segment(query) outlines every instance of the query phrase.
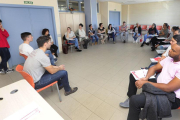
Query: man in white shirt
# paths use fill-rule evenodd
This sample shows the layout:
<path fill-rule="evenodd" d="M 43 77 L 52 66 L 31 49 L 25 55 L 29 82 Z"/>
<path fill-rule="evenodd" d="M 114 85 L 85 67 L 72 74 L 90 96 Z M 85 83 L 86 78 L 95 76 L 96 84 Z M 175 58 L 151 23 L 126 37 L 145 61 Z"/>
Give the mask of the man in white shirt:
<path fill-rule="evenodd" d="M 21 33 L 21 37 L 24 42 L 19 46 L 19 53 L 23 54 L 27 56 L 31 55 L 29 54 L 31 53 L 33 53 L 31 52 L 35 50 L 29 45 L 31 41 L 32 42 L 33 41 L 33 37 L 31 33 L 29 32 L 23 32 L 25 33 Z M 49 58 L 52 65 L 56 65 L 55 64 L 54 58 L 51 52 L 49 51 L 51 50 L 47 50 L 46 53 L 46 54 Z"/>

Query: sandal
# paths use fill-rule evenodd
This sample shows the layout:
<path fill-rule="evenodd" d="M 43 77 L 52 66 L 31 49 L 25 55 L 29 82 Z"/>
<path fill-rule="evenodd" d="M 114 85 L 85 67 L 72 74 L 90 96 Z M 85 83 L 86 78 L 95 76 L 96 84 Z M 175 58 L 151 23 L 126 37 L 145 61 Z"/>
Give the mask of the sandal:
<path fill-rule="evenodd" d="M 74 87 L 73 89 L 71 88 L 72 89 L 68 92 L 65 92 L 64 95 L 67 96 L 77 91 L 78 89 L 78 87 Z"/>

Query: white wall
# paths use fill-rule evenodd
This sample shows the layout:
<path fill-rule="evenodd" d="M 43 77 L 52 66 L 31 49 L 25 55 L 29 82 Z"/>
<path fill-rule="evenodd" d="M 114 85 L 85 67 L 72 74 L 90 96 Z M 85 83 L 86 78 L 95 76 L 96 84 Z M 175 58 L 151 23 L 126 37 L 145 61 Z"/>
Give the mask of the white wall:
<path fill-rule="evenodd" d="M 159 2 L 149 3 L 137 4 L 129 5 L 129 18 L 126 15 L 125 17 L 126 11 L 123 11 L 123 20 L 127 19 L 125 18 L 127 17 L 129 22 L 127 23 L 130 24 L 135 24 L 137 21 L 140 24 L 146 24 L 151 25 L 149 24 L 156 23 L 157 25 L 161 25 L 166 22 L 167 23 L 171 26 L 176 25 L 180 25 L 180 9 L 179 4 L 180 6 L 180 2 L 179 0 L 177 1 L 173 1 Z M 124 9 L 122 10 L 126 9 L 127 6 L 124 7 L 124 5 L 123 5 Z"/>
<path fill-rule="evenodd" d="M 56 26 L 58 37 L 59 51 L 62 51 L 62 46 L 61 39 L 60 34 L 61 36 L 60 28 L 60 24 L 59 20 L 60 22 L 58 8 L 57 0 L 29 0 L 33 2 L 33 5 L 44 6 L 49 6 L 54 7 L 54 11 L 55 15 Z M 24 2 L 24 0 L 0 0 L 0 3 L 7 4 L 14 4 L 25 5 Z"/>
<path fill-rule="evenodd" d="M 109 21 L 108 23 L 109 20 L 109 13 L 108 6 L 108 2 L 99 2 L 100 10 L 101 17 L 101 21 L 106 29 L 108 26 Z"/>

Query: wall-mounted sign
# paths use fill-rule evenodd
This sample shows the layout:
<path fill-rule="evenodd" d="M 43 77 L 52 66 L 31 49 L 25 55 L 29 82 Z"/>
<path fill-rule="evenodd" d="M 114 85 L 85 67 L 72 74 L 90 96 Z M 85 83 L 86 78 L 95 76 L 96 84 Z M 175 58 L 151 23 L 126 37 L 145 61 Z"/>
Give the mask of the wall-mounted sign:
<path fill-rule="evenodd" d="M 33 4 L 33 1 L 24 1 L 24 4 Z"/>

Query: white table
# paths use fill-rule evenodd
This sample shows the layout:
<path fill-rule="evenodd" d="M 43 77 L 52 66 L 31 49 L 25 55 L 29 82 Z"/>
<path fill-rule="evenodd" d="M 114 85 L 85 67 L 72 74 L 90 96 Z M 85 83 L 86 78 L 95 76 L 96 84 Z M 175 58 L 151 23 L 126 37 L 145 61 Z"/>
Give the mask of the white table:
<path fill-rule="evenodd" d="M 63 119 L 48 103 L 31 87 L 27 81 L 23 79 L 24 80 L 21 80 L 12 84 L 6 86 L 2 88 L 0 88 L 0 99 L 2 96 L 3 100 L 0 100 L 0 120 L 2 120 L 10 116 L 20 110 L 21 110 L 29 105 L 31 105 L 32 102 L 37 104 L 41 110 L 36 116 L 34 116 L 33 120 L 63 120 Z M 15 89 L 17 89 L 19 90 L 15 93 L 14 94 L 10 94 L 11 91 Z M 60 101 L 59 104 L 61 104 Z"/>

